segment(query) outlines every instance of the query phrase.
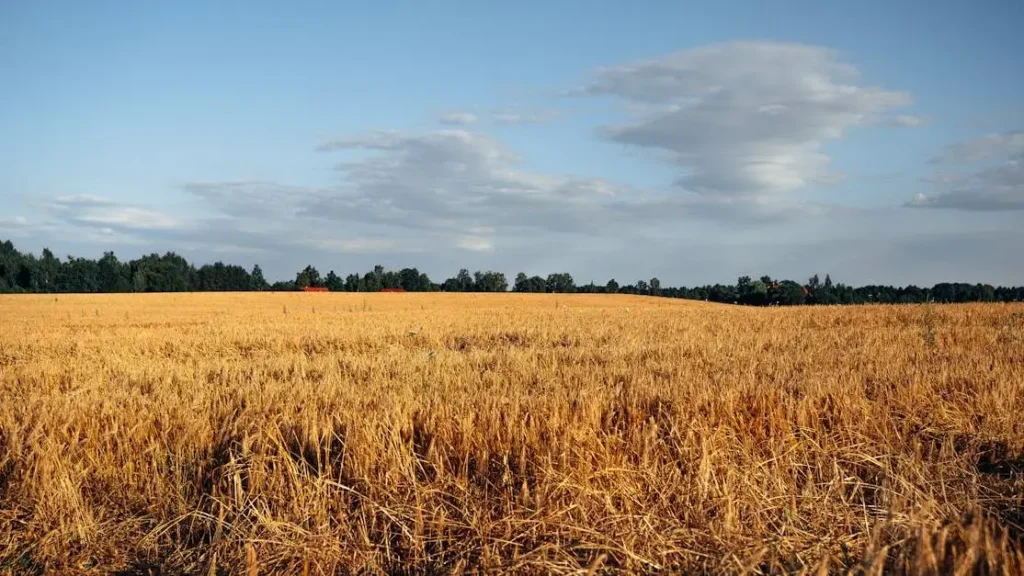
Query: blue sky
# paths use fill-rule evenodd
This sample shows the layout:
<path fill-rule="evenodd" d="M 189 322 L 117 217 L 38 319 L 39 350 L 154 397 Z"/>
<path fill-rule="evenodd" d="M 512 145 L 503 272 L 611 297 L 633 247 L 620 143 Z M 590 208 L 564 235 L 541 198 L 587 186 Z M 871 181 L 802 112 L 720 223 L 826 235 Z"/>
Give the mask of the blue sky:
<path fill-rule="evenodd" d="M 25 249 L 94 256 L 111 249 L 124 257 L 172 249 L 198 261 L 260 263 L 271 277 L 283 278 L 308 263 L 340 272 L 362 271 L 375 263 L 417 266 L 442 279 L 463 267 L 542 273 L 566 269 L 581 281 L 659 277 L 666 283 L 700 284 L 765 273 L 802 279 L 817 271 L 851 283 L 1024 282 L 1024 118 L 1023 5 L 1019 2 L 858 2 L 644 3 L 640 9 L 613 2 L 428 3 L 116 2 L 0 2 L 0 234 Z"/>

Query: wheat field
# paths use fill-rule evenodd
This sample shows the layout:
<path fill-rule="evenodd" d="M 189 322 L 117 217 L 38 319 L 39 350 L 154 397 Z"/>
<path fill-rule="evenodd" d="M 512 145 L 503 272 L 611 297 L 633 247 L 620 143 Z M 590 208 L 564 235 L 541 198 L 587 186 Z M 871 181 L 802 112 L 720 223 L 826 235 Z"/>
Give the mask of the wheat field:
<path fill-rule="evenodd" d="M 505 573 L 552 574 L 716 573 L 1022 573 L 1024 564 L 1024 305 L 986 305 L 757 309 L 631 296 L 479 294 L 284 294 L 72 295 L 0 296 L 0 573 L 303 574 Z"/>

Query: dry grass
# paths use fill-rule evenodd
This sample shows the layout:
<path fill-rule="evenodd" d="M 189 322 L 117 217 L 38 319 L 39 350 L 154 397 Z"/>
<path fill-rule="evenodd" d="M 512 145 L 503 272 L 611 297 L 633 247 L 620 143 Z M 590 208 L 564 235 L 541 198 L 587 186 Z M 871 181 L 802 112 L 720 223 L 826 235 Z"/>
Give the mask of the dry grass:
<path fill-rule="evenodd" d="M 1019 573 L 1024 570 L 1024 306 L 990 305 L 777 309 L 750 309 L 623 296 L 356 294 L 0 296 L 0 572 L 323 573 L 448 573 L 479 570 L 529 573 L 792 572 Z"/>

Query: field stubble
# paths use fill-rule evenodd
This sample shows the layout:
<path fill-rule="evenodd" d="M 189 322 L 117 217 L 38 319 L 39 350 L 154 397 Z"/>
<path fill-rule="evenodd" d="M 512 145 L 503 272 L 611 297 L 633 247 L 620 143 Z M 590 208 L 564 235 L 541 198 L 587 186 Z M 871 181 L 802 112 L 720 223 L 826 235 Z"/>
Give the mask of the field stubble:
<path fill-rule="evenodd" d="M 1020 573 L 1024 564 L 1024 305 L 989 305 L 755 309 L 626 296 L 391 294 L 0 296 L 0 572 L 133 572 L 443 573 L 480 570 L 532 573 L 789 572 Z"/>

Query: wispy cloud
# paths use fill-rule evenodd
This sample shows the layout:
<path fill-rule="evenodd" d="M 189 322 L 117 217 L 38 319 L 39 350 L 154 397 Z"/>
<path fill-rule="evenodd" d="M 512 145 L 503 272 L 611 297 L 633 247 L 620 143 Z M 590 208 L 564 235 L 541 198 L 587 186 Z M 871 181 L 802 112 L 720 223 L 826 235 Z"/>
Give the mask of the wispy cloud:
<path fill-rule="evenodd" d="M 862 84 L 856 67 L 840 59 L 839 53 L 816 46 L 770 42 L 735 42 L 682 51 L 659 58 L 599 70 L 591 82 L 572 92 L 576 95 L 617 97 L 629 106 L 635 118 L 601 128 L 600 134 L 609 141 L 668 152 L 680 171 L 678 186 L 698 194 L 734 197 L 777 197 L 828 180 L 830 159 L 823 149 L 825 142 L 842 138 L 852 129 L 884 121 L 897 125 L 919 125 L 916 115 L 889 116 L 891 111 L 908 107 L 912 102 L 910 94 Z"/>
<path fill-rule="evenodd" d="M 537 125 L 550 123 L 558 119 L 560 115 L 558 111 L 553 109 L 534 109 L 515 107 L 496 109 L 490 112 L 490 117 L 495 123 L 505 125 Z"/>
<path fill-rule="evenodd" d="M 474 124 L 478 121 L 478 116 L 471 112 L 446 112 L 440 116 L 439 120 L 442 124 L 452 126 L 468 126 Z"/>
<path fill-rule="evenodd" d="M 573 174 L 533 168 L 499 134 L 498 126 L 547 124 L 558 118 L 556 110 L 524 107 L 452 109 L 437 117 L 441 125 L 427 130 L 376 130 L 346 135 L 319 144 L 325 177 L 319 186 L 257 180 L 190 181 L 178 187 L 189 214 L 87 194 L 63 196 L 48 201 L 37 218 L 0 217 L 0 228 L 107 245 L 128 244 L 209 254 L 259 255 L 259 261 L 290 275 L 298 267 L 296 258 L 354 270 L 375 262 L 409 264 L 445 273 L 474 264 L 506 270 L 561 270 L 627 279 L 661 275 L 669 283 L 732 280 L 738 272 L 788 275 L 830 270 L 885 282 L 910 277 L 950 279 L 950 272 L 1000 270 L 1020 253 L 1000 246 L 981 256 L 958 247 L 1020 239 L 1016 231 L 1000 231 L 993 212 L 1024 208 L 1021 189 L 1022 132 L 996 134 L 950 146 L 932 161 L 931 192 L 914 197 L 907 205 L 961 210 L 854 209 L 818 200 L 817 189 L 833 184 L 841 175 L 832 166 L 827 146 L 857 130 L 920 127 L 930 119 L 914 110 L 908 92 L 864 83 L 857 68 L 837 52 L 814 46 L 768 42 L 738 42 L 703 47 L 597 70 L 559 108 L 610 97 L 618 114 L 588 134 L 598 134 L 598 146 L 623 143 L 675 171 L 676 183 L 650 188 L 595 176 L 599 169 Z"/>
<path fill-rule="evenodd" d="M 71 221 L 96 227 L 127 230 L 170 230 L 182 228 L 186 223 L 182 220 L 153 210 L 132 206 L 119 205 L 110 199 L 91 195 L 61 196 L 53 200 L 50 206 L 53 211 L 61 214 Z"/>
<path fill-rule="evenodd" d="M 529 108 L 517 106 L 477 110 L 448 111 L 440 115 L 439 122 L 443 125 L 457 127 L 466 127 L 477 124 L 510 126 L 515 125 L 539 125 L 549 123 L 559 119 L 559 111 L 549 108 Z"/>
<path fill-rule="evenodd" d="M 23 216 L 14 216 L 12 217 L 0 217 L 0 225 L 5 227 L 16 228 L 27 227 L 29 223 L 28 219 Z"/>
<path fill-rule="evenodd" d="M 930 119 L 924 116 L 908 114 L 895 115 L 889 119 L 889 124 L 898 127 L 911 127 L 909 128 L 924 126 L 930 123 Z"/>
<path fill-rule="evenodd" d="M 988 135 L 950 145 L 931 161 L 935 171 L 925 180 L 934 188 L 934 192 L 917 194 L 905 205 L 920 208 L 942 208 L 972 211 L 993 211 L 1024 210 L 1024 130 Z"/>
<path fill-rule="evenodd" d="M 25 216 L 0 216 L 0 240 L 5 236 L 10 237 L 21 237 L 32 228 L 32 224 Z"/>

